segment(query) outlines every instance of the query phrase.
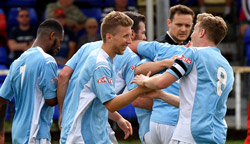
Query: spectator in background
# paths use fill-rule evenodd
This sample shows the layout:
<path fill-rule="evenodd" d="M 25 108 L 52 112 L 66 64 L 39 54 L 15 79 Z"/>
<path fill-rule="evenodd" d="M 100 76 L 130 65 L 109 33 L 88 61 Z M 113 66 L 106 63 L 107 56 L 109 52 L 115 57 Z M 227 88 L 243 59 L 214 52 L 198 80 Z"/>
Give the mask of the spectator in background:
<path fill-rule="evenodd" d="M 64 66 L 64 65 L 74 54 L 76 50 L 76 38 L 74 32 L 70 30 L 66 24 L 66 14 L 65 14 L 63 9 L 61 8 L 59 8 L 54 11 L 53 16 L 59 23 L 61 23 L 64 28 L 64 38 L 61 44 L 60 50 L 59 51 L 55 57 L 55 59 L 58 65 L 60 66 Z"/>
<path fill-rule="evenodd" d="M 52 18 L 53 16 L 54 11 L 59 8 L 62 8 L 64 11 L 66 15 L 66 20 L 65 24 L 70 28 L 76 32 L 80 32 L 79 31 L 84 29 L 85 27 L 85 22 L 87 18 L 81 11 L 78 7 L 73 4 L 73 1 L 75 0 L 58 0 L 58 1 L 53 3 L 49 3 L 46 8 L 46 13 L 45 17 L 48 18 Z"/>
<path fill-rule="evenodd" d="M 99 33 L 98 34 L 99 25 L 96 19 L 94 18 L 91 18 L 87 19 L 87 20 L 85 24 L 86 28 L 86 34 L 82 35 L 78 40 L 77 47 L 78 50 L 83 44 L 90 42 L 92 42 L 96 41 L 101 40 L 101 37 Z"/>
<path fill-rule="evenodd" d="M 20 8 L 18 11 L 17 20 L 19 24 L 17 27 L 15 27 L 10 31 L 9 36 L 8 44 L 10 51 L 9 60 L 10 58 L 10 63 L 11 63 L 20 56 L 23 52 L 31 47 L 36 37 L 36 28 L 30 25 L 30 18 L 28 9 L 24 8 Z"/>
<path fill-rule="evenodd" d="M 138 12 L 138 9 L 134 6 L 129 6 L 128 4 L 128 0 L 114 0 L 114 6 L 104 8 L 102 14 L 102 18 L 103 18 L 109 13 L 112 11 L 118 11 L 122 12 L 127 11 Z"/>

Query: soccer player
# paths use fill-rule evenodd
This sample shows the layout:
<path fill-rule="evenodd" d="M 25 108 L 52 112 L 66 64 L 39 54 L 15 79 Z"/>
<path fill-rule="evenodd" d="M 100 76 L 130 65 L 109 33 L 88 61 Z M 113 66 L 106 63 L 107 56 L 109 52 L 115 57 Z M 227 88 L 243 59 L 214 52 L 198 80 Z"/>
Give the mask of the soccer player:
<path fill-rule="evenodd" d="M 115 86 L 116 76 L 113 67 L 113 60 L 116 54 L 123 54 L 128 44 L 131 44 L 131 26 L 133 25 L 133 21 L 126 15 L 120 12 L 112 12 L 106 16 L 101 26 L 101 32 L 103 43 L 99 48 L 93 50 L 84 63 L 78 77 L 73 93 L 73 97 L 70 98 L 69 104 L 71 107 L 63 116 L 63 124 L 61 140 L 62 143 L 72 143 L 76 142 L 95 143 L 110 143 L 106 127 L 108 115 L 108 111 L 113 112 L 129 104 L 140 94 L 146 91 L 147 89 L 140 87 L 134 89 L 127 93 L 116 96 L 114 86 Z"/>
<path fill-rule="evenodd" d="M 58 125 L 63 129 L 65 121 L 65 119 L 62 119 L 62 115 L 66 115 L 65 113 L 71 108 L 69 103 L 71 98 L 72 97 L 74 88 L 81 69 L 84 64 L 86 59 L 91 52 L 91 51 L 101 47 L 102 43 L 102 41 L 98 41 L 96 42 L 88 43 L 83 45 L 73 57 L 67 62 L 65 67 L 62 70 L 59 75 L 58 84 L 58 89 L 57 93 L 59 113 L 60 113 Z M 124 139 L 127 139 L 129 135 L 133 134 L 132 133 L 132 127 L 130 123 L 121 116 L 118 112 L 114 112 L 114 113 L 109 112 L 109 119 L 111 119 L 117 122 L 118 126 L 124 131 L 125 135 Z M 111 140 L 113 144 L 118 143 L 116 139 L 114 131 L 113 131 L 110 126 L 108 122 L 107 125 L 109 133 L 110 140 Z"/>
<path fill-rule="evenodd" d="M 197 15 L 197 22 L 195 26 L 194 31 L 191 36 L 191 47 L 186 50 L 183 55 L 182 55 L 176 59 L 174 65 L 164 73 L 150 78 L 143 75 L 137 75 L 133 81 L 134 82 L 141 86 L 145 86 L 152 89 L 160 89 L 168 87 L 180 78 L 180 87 L 179 106 L 180 110 L 178 122 L 170 143 L 172 144 L 183 143 L 225 143 L 226 139 L 227 126 L 224 119 L 226 112 L 226 103 L 229 93 L 232 89 L 234 78 L 233 71 L 227 60 L 222 56 L 219 50 L 216 46 L 220 43 L 227 33 L 227 28 L 226 24 L 222 18 L 205 13 Z M 168 98 L 163 99 L 168 102 Z M 176 106 L 178 106 L 178 100 L 177 102 Z M 177 47 L 173 45 L 172 47 Z"/>
<path fill-rule="evenodd" d="M 55 55 L 59 48 L 64 36 L 64 31 L 62 26 L 56 20 L 48 19 L 41 23 L 37 31 L 37 36 L 34 43 L 31 48 L 27 50 L 16 60 L 11 65 L 10 70 L 0 90 L 0 131 L 2 138 L 4 133 L 3 126 L 8 102 L 15 98 L 15 113 L 12 128 L 12 143 L 39 143 L 44 144 L 50 143 L 50 128 L 54 111 L 54 107 L 53 106 L 57 104 L 56 94 L 57 80 L 57 65 L 55 59 L 50 55 Z"/>
<path fill-rule="evenodd" d="M 147 74 L 150 70 L 152 74 L 156 74 L 163 73 L 167 68 L 171 67 L 173 63 L 170 59 L 174 56 L 183 53 L 186 47 L 172 47 L 164 42 L 176 45 L 181 45 L 189 37 L 193 24 L 194 13 L 191 9 L 186 6 L 182 5 L 177 5 L 170 8 L 169 13 L 170 13 L 168 21 L 169 31 L 167 31 L 165 35 L 161 39 L 157 39 L 163 43 L 153 42 L 147 43 L 139 45 L 138 50 L 138 55 L 145 57 L 137 66 L 135 72 L 137 74 Z M 154 143 L 162 144 L 169 143 L 171 139 L 173 132 L 178 120 L 179 109 L 170 105 L 159 99 L 154 99 L 153 105 L 146 106 L 145 104 L 148 99 L 139 97 L 136 101 L 132 102 L 134 106 L 150 110 L 152 108 L 152 113 L 150 119 L 150 130 L 147 134 L 145 138 L 150 137 Z M 174 84 L 167 88 L 162 90 L 175 95 L 179 95 L 179 83 L 175 82 Z"/>
<path fill-rule="evenodd" d="M 72 90 L 75 85 L 75 81 L 78 76 L 81 67 L 92 50 L 99 48 L 102 44 L 102 40 L 97 42 L 89 43 L 82 46 L 74 56 L 67 62 L 65 67 L 64 67 L 59 75 L 58 86 L 58 92 L 57 90 L 58 98 L 58 103 L 59 107 L 62 107 L 62 101 L 63 103 L 63 109 L 61 113 L 63 116 L 65 111 L 69 108 L 68 103 L 73 91 Z M 117 94 L 122 93 L 126 85 L 130 91 L 134 87 L 130 83 L 134 77 L 134 68 L 136 64 L 140 61 L 140 58 L 127 47 L 123 55 L 117 55 L 114 59 L 115 70 L 117 75 L 116 77 L 115 90 Z M 135 22 L 132 27 L 132 31 L 131 40 L 146 40 L 145 29 L 145 17 L 140 14 L 132 12 L 123 12 L 127 15 Z M 113 116 L 117 115 L 121 118 L 118 124 L 125 133 L 125 140 L 131 133 L 132 128 L 126 120 L 124 123 L 124 119 L 116 112 L 114 112 L 118 114 L 113 114 Z M 115 137 L 115 132 L 111 129 L 108 123 L 108 127 L 109 135 L 110 139 L 113 144 L 118 143 Z M 64 121 L 61 125 L 59 119 L 59 126 L 63 125 Z M 65 91 L 67 88 L 67 92 Z M 110 119 L 110 114 L 109 117 Z M 60 118 L 61 120 L 61 115 Z"/>

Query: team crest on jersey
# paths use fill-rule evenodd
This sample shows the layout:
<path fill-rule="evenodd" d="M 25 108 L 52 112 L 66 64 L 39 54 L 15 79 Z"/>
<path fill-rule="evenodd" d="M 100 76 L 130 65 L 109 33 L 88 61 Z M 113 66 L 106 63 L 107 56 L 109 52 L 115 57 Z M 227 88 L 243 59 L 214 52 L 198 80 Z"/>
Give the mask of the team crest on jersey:
<path fill-rule="evenodd" d="M 54 78 L 50 81 L 53 82 L 59 80 L 56 78 Z"/>
<path fill-rule="evenodd" d="M 112 78 L 109 78 L 108 81 L 108 83 L 113 83 L 113 82 Z"/>
<path fill-rule="evenodd" d="M 106 78 L 106 76 L 103 77 L 99 79 L 97 79 L 97 82 L 98 84 L 103 83 L 107 83 Z"/>
<path fill-rule="evenodd" d="M 177 58 L 180 59 L 181 59 L 189 65 L 191 64 L 191 60 L 183 55 L 182 55 Z"/>
<path fill-rule="evenodd" d="M 131 70 L 135 70 L 135 66 L 133 66 L 135 65 L 131 66 L 130 70 L 131 68 Z"/>

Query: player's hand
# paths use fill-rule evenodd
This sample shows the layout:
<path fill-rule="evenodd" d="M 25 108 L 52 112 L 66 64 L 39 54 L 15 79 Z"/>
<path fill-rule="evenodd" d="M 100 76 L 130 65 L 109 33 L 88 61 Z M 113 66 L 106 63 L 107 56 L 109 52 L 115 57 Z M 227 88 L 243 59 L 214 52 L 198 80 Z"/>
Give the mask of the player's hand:
<path fill-rule="evenodd" d="M 62 120 L 62 116 L 63 115 L 59 114 L 58 125 L 59 129 L 61 130 L 62 129 L 61 124 Z"/>
<path fill-rule="evenodd" d="M 139 86 L 143 86 L 144 88 L 144 80 L 147 80 L 151 74 L 151 70 L 147 75 L 148 76 L 142 75 L 144 74 L 136 75 L 132 81 L 131 80 L 131 84 L 134 83 L 135 83 Z"/>
<path fill-rule="evenodd" d="M 132 126 L 130 122 L 123 118 L 120 118 L 117 122 L 118 126 L 123 130 L 124 134 L 125 134 L 124 139 L 126 139 L 131 135 L 133 134 L 133 130 Z"/>
<path fill-rule="evenodd" d="M 177 55 L 174 56 L 169 59 L 175 60 L 178 56 L 179 55 Z"/>
<path fill-rule="evenodd" d="M 4 144 L 5 139 L 4 130 L 0 131 L 0 144 Z"/>

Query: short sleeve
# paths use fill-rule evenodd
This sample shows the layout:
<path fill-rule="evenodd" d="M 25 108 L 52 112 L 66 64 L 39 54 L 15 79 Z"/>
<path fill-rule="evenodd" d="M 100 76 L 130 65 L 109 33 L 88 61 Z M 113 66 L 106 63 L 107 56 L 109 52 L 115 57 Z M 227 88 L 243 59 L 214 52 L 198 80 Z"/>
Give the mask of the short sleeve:
<path fill-rule="evenodd" d="M 180 55 L 175 61 L 175 62 L 171 68 L 166 71 L 172 74 L 177 78 L 179 79 L 183 76 L 185 76 L 189 74 L 192 69 L 192 68 L 194 61 L 194 57 L 196 49 L 192 47 L 191 47 L 187 49 L 186 49 L 184 53 L 185 54 Z"/>
<path fill-rule="evenodd" d="M 69 59 L 65 65 L 69 66 L 72 70 L 76 70 L 75 69 L 77 65 L 80 60 L 82 52 L 82 49 L 79 49 L 70 59 L 70 61 Z"/>
<path fill-rule="evenodd" d="M 146 57 L 153 61 L 154 61 L 155 58 L 159 49 L 161 49 L 163 46 L 163 44 L 155 41 L 153 42 L 140 42 L 138 45 L 137 50 L 139 55 L 143 57 Z"/>
<path fill-rule="evenodd" d="M 56 93 L 58 78 L 57 69 L 58 69 L 57 65 L 55 61 L 48 61 L 44 66 L 43 70 L 42 68 L 42 73 L 40 78 L 40 82 L 39 85 L 42 91 L 45 98 L 46 99 L 51 99 L 56 97 Z"/>
<path fill-rule="evenodd" d="M 3 99 L 8 99 L 10 102 L 14 96 L 14 94 L 10 80 L 10 74 L 8 74 L 7 77 L 6 77 L 4 82 L 1 88 L 0 89 L 0 97 L 5 98 Z"/>
<path fill-rule="evenodd" d="M 112 71 L 108 66 L 102 65 L 103 66 L 98 66 L 96 70 L 93 73 L 93 78 L 91 83 L 92 87 L 91 85 L 92 90 L 95 94 L 100 100 L 103 104 L 104 103 L 112 99 L 116 96 L 114 84 L 112 75 L 113 75 Z"/>
<path fill-rule="evenodd" d="M 137 84 L 131 84 L 131 82 L 133 79 L 135 75 L 135 68 L 138 62 L 139 64 L 140 60 L 139 56 L 138 56 L 135 54 L 134 54 L 132 55 L 131 56 L 128 62 L 124 72 L 123 74 L 124 80 L 125 78 L 126 85 L 129 91 L 130 90 L 132 89 L 136 86 L 132 86 L 135 85 Z"/>

